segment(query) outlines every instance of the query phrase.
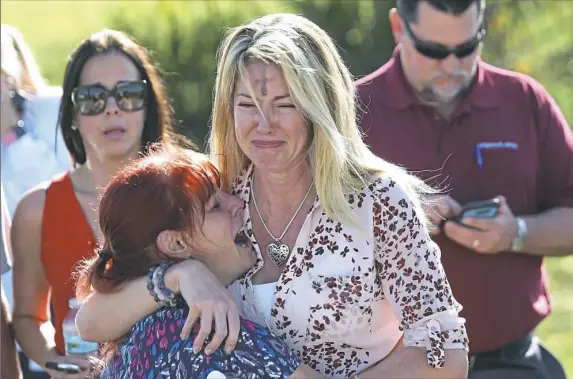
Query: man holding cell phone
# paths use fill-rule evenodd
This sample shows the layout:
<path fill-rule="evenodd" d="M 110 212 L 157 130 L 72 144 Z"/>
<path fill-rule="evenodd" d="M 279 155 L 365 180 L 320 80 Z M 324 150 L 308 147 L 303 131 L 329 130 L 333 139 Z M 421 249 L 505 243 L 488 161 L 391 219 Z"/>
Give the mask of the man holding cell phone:
<path fill-rule="evenodd" d="M 428 198 L 427 213 L 434 237 L 442 252 L 442 260 L 455 296 L 462 305 L 470 342 L 470 379 L 486 377 L 559 379 L 566 377 L 559 363 L 540 343 L 534 335 L 535 328 L 550 312 L 551 306 L 542 257 L 573 254 L 573 134 L 558 106 L 542 86 L 530 77 L 491 66 L 478 58 L 485 33 L 484 2 L 479 0 L 397 0 L 397 7 L 390 12 L 390 23 L 397 46 L 391 60 L 379 69 L 356 82 L 360 105 L 359 114 L 367 142 L 377 155 L 419 174 L 426 182 L 443 190 L 443 194 Z"/>

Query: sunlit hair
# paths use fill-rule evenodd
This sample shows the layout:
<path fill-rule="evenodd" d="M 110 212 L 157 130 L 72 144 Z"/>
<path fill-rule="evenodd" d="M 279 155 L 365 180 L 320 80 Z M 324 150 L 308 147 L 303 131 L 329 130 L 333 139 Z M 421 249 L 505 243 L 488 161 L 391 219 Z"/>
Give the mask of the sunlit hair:
<path fill-rule="evenodd" d="M 156 242 L 158 235 L 164 230 L 181 231 L 190 241 L 203 223 L 205 205 L 213 194 L 217 192 L 220 186 L 220 178 L 218 172 L 205 155 L 173 146 L 154 145 L 148 155 L 123 168 L 104 190 L 99 207 L 99 223 L 103 236 L 103 245 L 95 256 L 80 263 L 75 275 L 76 281 L 76 295 L 80 300 L 88 296 L 92 288 L 101 293 L 113 292 L 126 282 L 146 275 L 151 268 L 160 262 L 173 259 L 161 253 Z M 104 356 L 109 357 L 118 344 L 111 344 L 103 348 Z"/>
<path fill-rule="evenodd" d="M 313 172 L 317 192 L 324 210 L 330 217 L 352 222 L 350 206 L 343 195 L 360 190 L 377 178 L 387 174 L 401 184 L 411 196 L 412 200 L 419 205 L 420 192 L 431 191 L 422 181 L 408 174 L 402 169 L 375 156 L 363 141 L 361 132 L 356 120 L 355 91 L 351 75 L 331 38 L 318 26 L 304 17 L 290 14 L 275 14 L 262 17 L 244 25 L 231 29 L 219 48 L 211 134 L 209 143 L 210 151 L 221 172 L 224 188 L 228 190 L 238 175 L 250 162 L 239 146 L 234 133 L 233 102 L 238 80 L 243 79 L 248 83 L 247 66 L 250 62 L 257 61 L 276 64 L 281 68 L 295 105 L 307 120 L 313 136 L 307 156 L 308 162 Z M 256 98 L 251 87 L 250 91 L 251 97 Z"/>
<path fill-rule="evenodd" d="M 9 25 L 1 24 L 1 68 L 4 73 L 11 76 L 15 79 L 17 90 L 23 90 L 32 94 L 36 94 L 46 88 L 47 85 L 41 74 L 40 70 L 28 45 L 19 30 Z"/>

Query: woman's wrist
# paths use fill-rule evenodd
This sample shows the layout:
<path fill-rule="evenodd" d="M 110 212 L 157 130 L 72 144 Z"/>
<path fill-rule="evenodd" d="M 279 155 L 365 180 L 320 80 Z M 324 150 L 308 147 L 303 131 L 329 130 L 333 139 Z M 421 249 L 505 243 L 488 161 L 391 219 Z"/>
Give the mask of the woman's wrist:
<path fill-rule="evenodd" d="M 46 362 L 55 360 L 59 357 L 61 356 L 55 347 L 51 347 L 46 351 L 42 357 L 41 362 L 37 362 L 42 366 L 45 367 Z"/>
<path fill-rule="evenodd" d="M 166 272 L 164 277 L 165 287 L 171 291 L 176 294 L 180 294 L 179 280 L 180 270 L 178 270 L 177 264 L 168 268 Z"/>
<path fill-rule="evenodd" d="M 164 277 L 165 287 L 171 291 L 176 294 L 181 294 L 180 285 L 180 281 L 181 275 L 192 275 L 194 270 L 201 269 L 206 269 L 205 265 L 199 261 L 194 259 L 188 259 L 173 265 L 167 269 Z"/>

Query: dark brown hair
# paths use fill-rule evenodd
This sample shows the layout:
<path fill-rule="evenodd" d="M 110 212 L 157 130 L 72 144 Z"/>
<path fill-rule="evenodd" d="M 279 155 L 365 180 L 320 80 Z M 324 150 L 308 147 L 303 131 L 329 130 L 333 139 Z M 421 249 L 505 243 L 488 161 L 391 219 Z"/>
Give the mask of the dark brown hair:
<path fill-rule="evenodd" d="M 80 300 L 86 298 L 92 288 L 101 293 L 113 292 L 126 282 L 146 275 L 153 266 L 163 261 L 172 259 L 161 253 L 156 243 L 158 235 L 165 230 L 183 231 L 190 240 L 193 233 L 202 223 L 204 218 L 204 207 L 208 200 L 220 188 L 220 175 L 216 168 L 201 154 L 178 147 L 153 145 L 146 156 L 123 168 L 104 190 L 99 208 L 100 225 L 104 239 L 103 244 L 97 255 L 80 263 L 76 272 L 76 295 Z M 109 357 L 115 350 L 117 343 L 103 345 L 102 356 Z"/>
<path fill-rule="evenodd" d="M 86 160 L 86 153 L 81 136 L 77 130 L 71 129 L 76 115 L 71 97 L 72 92 L 78 84 L 83 69 L 88 60 L 96 56 L 114 53 L 120 53 L 127 57 L 136 67 L 142 80 L 146 80 L 150 87 L 146 118 L 144 125 L 141 144 L 143 153 L 151 143 L 166 142 L 172 125 L 172 111 L 162 82 L 160 78 L 159 71 L 148 51 L 123 32 L 106 29 L 92 35 L 81 43 L 71 55 L 66 66 L 63 87 L 63 93 L 59 111 L 59 123 L 65 144 L 75 164 L 84 164 Z"/>

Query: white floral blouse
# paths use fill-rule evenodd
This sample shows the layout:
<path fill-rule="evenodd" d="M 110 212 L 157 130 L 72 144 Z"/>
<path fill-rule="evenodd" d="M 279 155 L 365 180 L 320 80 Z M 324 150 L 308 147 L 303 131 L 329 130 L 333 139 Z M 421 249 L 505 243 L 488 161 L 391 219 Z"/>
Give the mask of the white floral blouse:
<path fill-rule="evenodd" d="M 328 378 L 348 378 L 374 365 L 388 355 L 403 336 L 405 345 L 426 348 L 428 364 L 440 368 L 444 363 L 444 349 L 467 349 L 468 341 L 463 319 L 457 316 L 462 307 L 454 298 L 440 261 L 440 251 L 420 221 L 406 192 L 389 177 L 376 181 L 359 193 L 346 196 L 356 218 L 360 223 L 358 228 L 333 220 L 326 216 L 317 198 L 297 238 L 296 244 L 277 283 L 271 315 L 271 324 L 267 324 L 255 296 L 251 279 L 263 266 L 261 251 L 254 237 L 248 205 L 245 214 L 247 233 L 255 248 L 258 259 L 254 267 L 228 288 L 239 305 L 243 316 L 262 325 L 266 325 L 277 335 L 286 340 L 302 361 Z M 238 178 L 233 192 L 247 203 L 250 199 L 252 166 Z"/>

